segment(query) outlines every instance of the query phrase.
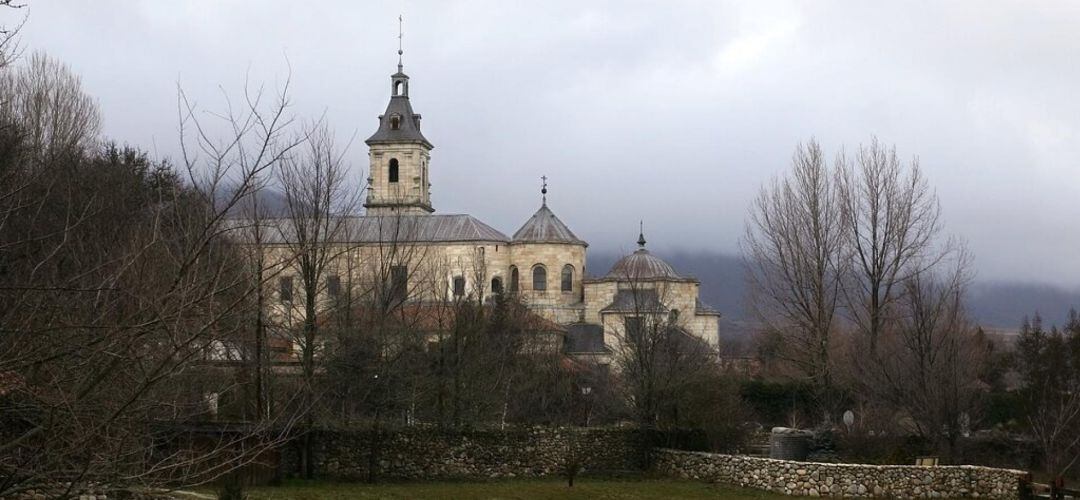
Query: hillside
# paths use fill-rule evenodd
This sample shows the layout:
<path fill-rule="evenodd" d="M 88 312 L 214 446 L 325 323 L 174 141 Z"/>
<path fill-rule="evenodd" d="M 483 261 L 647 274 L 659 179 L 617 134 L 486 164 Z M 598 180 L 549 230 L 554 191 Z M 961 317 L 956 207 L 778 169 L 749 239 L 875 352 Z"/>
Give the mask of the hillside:
<path fill-rule="evenodd" d="M 995 281 L 989 282 L 976 281 L 971 287 L 968 299 L 969 312 L 974 319 L 982 325 L 990 328 L 1009 331 L 1019 329 L 1025 317 L 1039 313 L 1047 324 L 1063 324 L 1070 308 L 1080 308 L 1080 289 L 1071 290 L 1046 284 Z M 678 272 L 694 276 L 701 280 L 701 299 L 722 312 L 730 329 L 743 330 L 748 319 L 744 305 L 745 286 L 741 261 L 738 256 L 720 253 L 678 251 L 669 253 L 656 252 L 674 267 Z M 617 254 L 594 251 L 589 253 L 587 265 L 591 275 L 603 275 L 618 258 Z"/>

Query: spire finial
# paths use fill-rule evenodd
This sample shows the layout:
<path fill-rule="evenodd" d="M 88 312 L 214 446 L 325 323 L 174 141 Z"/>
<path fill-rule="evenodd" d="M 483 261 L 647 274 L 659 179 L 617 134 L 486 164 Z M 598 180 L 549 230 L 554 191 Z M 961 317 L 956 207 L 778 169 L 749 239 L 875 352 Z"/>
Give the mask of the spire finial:
<path fill-rule="evenodd" d="M 399 73 L 403 72 L 403 64 L 402 60 L 403 50 L 403 15 L 399 15 L 399 48 L 398 53 L 399 57 L 398 70 Z"/>
<path fill-rule="evenodd" d="M 546 175 L 542 176 L 541 175 L 542 183 L 542 187 L 541 191 L 542 195 L 542 206 L 546 206 L 547 183 L 547 179 Z"/>
<path fill-rule="evenodd" d="M 637 242 L 640 248 L 644 249 L 645 245 L 646 245 L 646 241 L 643 234 L 643 221 L 639 221 L 639 238 Z"/>

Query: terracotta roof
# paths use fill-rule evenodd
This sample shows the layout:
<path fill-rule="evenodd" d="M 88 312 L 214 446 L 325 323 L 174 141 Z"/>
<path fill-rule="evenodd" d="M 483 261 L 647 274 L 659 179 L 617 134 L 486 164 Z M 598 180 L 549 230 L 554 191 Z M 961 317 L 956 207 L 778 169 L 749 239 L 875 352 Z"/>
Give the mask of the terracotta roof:
<path fill-rule="evenodd" d="M 549 209 L 545 202 L 530 218 L 523 226 L 514 233 L 512 242 L 531 243 L 566 243 L 587 246 L 586 242 L 580 239 Z"/>
<path fill-rule="evenodd" d="M 451 329 L 458 313 L 457 304 L 444 302 L 411 302 L 402 305 L 391 312 L 387 319 L 392 324 L 425 332 L 445 331 Z M 534 333 L 556 333 L 561 334 L 566 332 L 566 328 L 528 309 L 521 310 L 520 324 L 525 330 Z M 361 322 L 371 318 L 374 313 L 372 307 L 365 305 L 361 305 L 354 308 Z M 490 313 L 495 307 L 487 303 L 483 308 Z M 321 321 L 326 322 L 332 321 L 325 315 Z"/>

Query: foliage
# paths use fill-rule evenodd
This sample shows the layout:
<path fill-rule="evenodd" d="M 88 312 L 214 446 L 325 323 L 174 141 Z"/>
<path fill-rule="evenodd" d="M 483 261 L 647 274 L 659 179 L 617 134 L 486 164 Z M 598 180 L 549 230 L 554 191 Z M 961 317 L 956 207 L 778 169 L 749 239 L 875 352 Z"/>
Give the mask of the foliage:
<path fill-rule="evenodd" d="M 1025 321 L 1016 348 L 1017 368 L 1025 383 L 1021 393 L 1026 404 L 1028 429 L 1039 444 L 1044 457 L 1044 465 L 1049 473 L 1055 476 L 1063 475 L 1080 461 L 1080 315 L 1071 310 L 1068 323 L 1059 330 L 1056 326 L 1046 331 L 1038 315 L 1031 321 Z"/>
<path fill-rule="evenodd" d="M 793 421 L 800 422 L 811 415 L 799 415 L 806 409 L 811 407 L 814 400 L 814 391 L 810 384 L 800 381 L 771 381 L 759 379 L 749 379 L 741 383 L 739 393 L 758 421 L 768 427 L 786 425 L 790 426 Z"/>

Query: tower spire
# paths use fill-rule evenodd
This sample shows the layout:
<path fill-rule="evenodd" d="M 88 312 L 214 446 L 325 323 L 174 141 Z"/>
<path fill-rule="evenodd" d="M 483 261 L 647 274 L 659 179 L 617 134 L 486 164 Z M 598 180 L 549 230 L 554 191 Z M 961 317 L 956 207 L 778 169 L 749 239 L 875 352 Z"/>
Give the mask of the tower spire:
<path fill-rule="evenodd" d="M 639 238 L 637 243 L 641 249 L 644 249 L 646 242 L 645 238 L 643 234 L 643 221 L 639 221 Z"/>
<path fill-rule="evenodd" d="M 546 175 L 545 175 L 541 177 L 542 181 L 542 187 L 541 191 L 542 195 L 542 206 L 546 206 L 547 183 L 547 179 Z"/>
<path fill-rule="evenodd" d="M 403 53 L 403 16 L 399 14 L 399 46 L 398 53 L 399 57 L 398 68 L 398 73 L 403 73 L 403 63 L 402 59 Z"/>

